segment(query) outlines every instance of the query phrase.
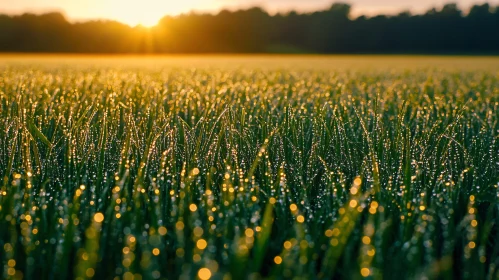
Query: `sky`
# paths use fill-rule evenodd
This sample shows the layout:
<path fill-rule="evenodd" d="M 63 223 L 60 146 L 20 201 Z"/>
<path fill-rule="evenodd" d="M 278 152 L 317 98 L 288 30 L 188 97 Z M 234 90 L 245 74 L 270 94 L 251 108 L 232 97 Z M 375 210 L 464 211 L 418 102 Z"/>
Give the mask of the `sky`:
<path fill-rule="evenodd" d="M 153 26 L 165 15 L 175 15 L 192 11 L 215 12 L 224 8 L 233 9 L 259 6 L 273 13 L 281 11 L 285 12 L 290 10 L 309 11 L 326 8 L 335 0 L 0 0 L 0 13 L 7 14 L 20 14 L 25 12 L 40 13 L 51 11 L 63 12 L 70 21 L 80 21 L 92 19 L 108 19 L 117 20 L 132 26 L 139 24 L 146 26 Z M 444 4 L 450 2 L 457 3 L 464 11 L 473 4 L 485 2 L 478 0 L 348 0 L 343 2 L 347 2 L 353 6 L 352 14 L 357 15 L 364 14 L 368 15 L 384 13 L 391 14 L 404 10 L 409 10 L 415 13 L 421 13 L 432 7 L 440 7 Z M 499 5 L 499 0 L 491 0 L 487 2 L 494 5 Z"/>

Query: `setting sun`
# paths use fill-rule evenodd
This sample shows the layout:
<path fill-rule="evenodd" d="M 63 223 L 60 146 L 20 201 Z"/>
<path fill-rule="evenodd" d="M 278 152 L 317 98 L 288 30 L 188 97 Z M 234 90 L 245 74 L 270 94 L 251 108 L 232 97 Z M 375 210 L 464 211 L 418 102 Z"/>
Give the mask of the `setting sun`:
<path fill-rule="evenodd" d="M 132 12 L 130 13 L 125 13 L 118 18 L 116 19 L 122 22 L 131 26 L 141 25 L 145 27 L 152 27 L 156 25 L 162 15 L 157 15 L 153 12 L 145 12 L 133 14 Z"/>
<path fill-rule="evenodd" d="M 143 0 L 139 1 L 131 0 L 109 0 L 104 2 L 105 10 L 103 11 L 103 16 L 114 19 L 132 26 L 139 25 L 150 27 L 156 25 L 161 18 L 166 15 L 174 15 L 190 11 L 195 7 L 203 6 L 202 0 L 163 1 L 165 0 Z"/>

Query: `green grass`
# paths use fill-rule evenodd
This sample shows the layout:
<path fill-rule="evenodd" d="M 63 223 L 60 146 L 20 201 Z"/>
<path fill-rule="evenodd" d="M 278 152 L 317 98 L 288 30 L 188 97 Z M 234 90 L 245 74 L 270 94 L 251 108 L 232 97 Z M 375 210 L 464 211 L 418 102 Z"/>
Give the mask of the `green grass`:
<path fill-rule="evenodd" d="M 0 240 L 1 278 L 48 279 L 86 278 L 163 279 L 242 279 L 246 278 L 285 279 L 365 279 L 498 279 L 499 256 L 499 58 L 420 57 L 184 57 L 160 58 L 112 58 L 3 57 L 0 71 Z"/>

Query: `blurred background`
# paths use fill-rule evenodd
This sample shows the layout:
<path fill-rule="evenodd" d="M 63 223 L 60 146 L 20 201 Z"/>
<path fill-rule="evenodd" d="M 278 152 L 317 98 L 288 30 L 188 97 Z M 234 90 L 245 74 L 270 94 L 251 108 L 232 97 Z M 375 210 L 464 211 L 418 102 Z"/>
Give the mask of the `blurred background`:
<path fill-rule="evenodd" d="M 249 0 L 230 1 L 226 0 L 186 0 L 179 3 L 155 0 L 133 1 L 101 0 L 76 1 L 48 0 L 0 0 L 0 52 L 13 53 L 27 52 L 42 53 L 102 53 L 106 54 L 179 53 L 289 53 L 352 54 L 499 54 L 499 1 L 477 3 L 467 0 L 445 3 L 438 1 L 353 0 L 347 3 L 324 1 L 270 0 L 257 2 Z"/>

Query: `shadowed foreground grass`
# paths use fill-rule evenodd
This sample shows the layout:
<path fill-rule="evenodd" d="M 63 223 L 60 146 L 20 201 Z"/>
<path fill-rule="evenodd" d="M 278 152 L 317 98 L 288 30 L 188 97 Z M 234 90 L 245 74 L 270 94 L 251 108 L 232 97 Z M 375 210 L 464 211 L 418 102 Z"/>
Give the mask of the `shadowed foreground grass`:
<path fill-rule="evenodd" d="M 499 260 L 499 107 L 499 62 L 468 59 L 425 58 L 429 64 L 404 64 L 404 59 L 385 57 L 362 69 L 362 56 L 335 68 L 334 59 L 324 57 L 320 68 L 309 61 L 320 61 L 319 57 L 272 61 L 272 67 L 241 57 L 222 67 L 214 63 L 193 67 L 194 62 L 164 67 L 114 66 L 92 59 L 83 66 L 51 58 L 50 66 L 10 61 L 0 73 L 0 219 L 0 272 L 3 278 L 48 279 L 86 278 L 163 279 L 326 278 L 371 279 L 497 279 Z M 288 67 L 286 61 L 294 63 L 302 67 Z"/>

